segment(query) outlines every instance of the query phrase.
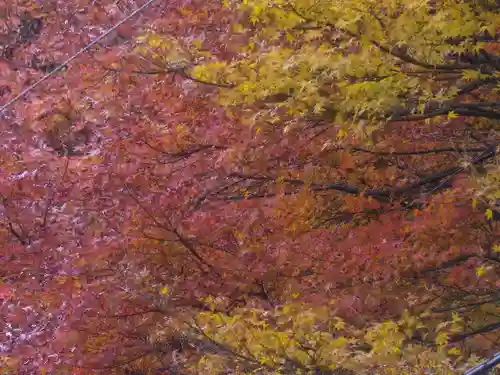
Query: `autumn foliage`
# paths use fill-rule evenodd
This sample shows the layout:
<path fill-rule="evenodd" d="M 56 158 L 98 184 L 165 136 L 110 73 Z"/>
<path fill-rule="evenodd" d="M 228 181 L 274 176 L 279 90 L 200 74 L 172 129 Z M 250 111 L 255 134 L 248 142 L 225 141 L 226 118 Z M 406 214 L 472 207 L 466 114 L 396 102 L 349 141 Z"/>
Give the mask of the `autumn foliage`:
<path fill-rule="evenodd" d="M 497 1 L 443 0 L 424 2 L 417 0 L 239 0 L 219 2 L 158 0 L 0 113 L 0 374 L 459 374 L 499 349 L 500 337 L 500 282 L 499 7 Z M 51 0 L 7 0 L 0 3 L 0 104 L 6 103 L 144 3 L 139 1 Z"/>

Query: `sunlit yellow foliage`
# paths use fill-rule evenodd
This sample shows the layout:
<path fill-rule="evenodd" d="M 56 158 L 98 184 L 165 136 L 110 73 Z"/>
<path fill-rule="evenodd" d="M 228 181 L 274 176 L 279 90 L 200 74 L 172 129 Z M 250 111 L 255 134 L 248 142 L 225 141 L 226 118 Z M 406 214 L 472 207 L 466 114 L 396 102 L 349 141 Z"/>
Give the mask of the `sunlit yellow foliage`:
<path fill-rule="evenodd" d="M 460 329 L 462 322 L 459 316 L 454 314 L 452 321 L 445 322 L 432 329 L 424 323 L 424 319 L 406 312 L 399 321 L 388 321 L 359 327 L 351 325 L 336 315 L 334 306 L 314 306 L 298 302 L 291 302 L 271 311 L 255 309 L 240 309 L 229 315 L 216 312 L 204 312 L 197 315 L 195 327 L 200 338 L 212 344 L 216 354 L 206 355 L 194 369 L 202 374 L 221 374 L 230 369 L 238 369 L 238 374 L 282 374 L 285 370 L 295 374 L 312 374 L 321 369 L 337 369 L 350 370 L 362 374 L 392 374 L 396 373 L 419 374 L 423 370 L 432 368 L 435 374 L 458 374 L 466 364 L 462 358 L 455 360 L 461 351 L 449 345 L 449 338 Z M 433 338 L 437 346 L 430 345 L 415 337 L 426 337 Z"/>
<path fill-rule="evenodd" d="M 137 40 L 138 44 L 135 50 L 138 53 L 142 55 L 147 55 L 155 64 L 159 68 L 164 67 L 168 69 L 176 70 L 190 66 L 192 63 L 193 57 L 190 52 L 179 43 L 179 41 L 174 38 L 150 32 L 141 36 Z"/>
<path fill-rule="evenodd" d="M 493 78 L 494 72 L 481 71 L 475 66 L 458 67 L 463 77 L 443 83 L 432 70 L 437 68 L 446 71 L 461 64 L 449 60 L 450 54 L 480 51 L 484 43 L 477 41 L 476 36 L 485 32 L 495 35 L 500 23 L 498 15 L 474 2 L 443 0 L 434 2 L 434 11 L 430 12 L 428 2 L 416 0 L 340 0 L 335 2 L 316 0 L 243 0 L 225 4 L 246 14 L 250 23 L 257 26 L 257 32 L 240 58 L 224 64 L 211 62 L 194 68 L 195 76 L 219 81 L 223 73 L 225 81 L 233 83 L 236 87 L 221 91 L 220 102 L 227 106 L 265 103 L 258 117 L 264 120 L 275 117 L 277 109 L 283 116 L 302 117 L 333 116 L 332 120 L 344 122 L 349 118 L 357 134 L 365 125 L 364 120 L 380 125 L 405 111 L 412 114 L 425 113 L 428 101 L 445 102 L 459 96 L 461 83 Z M 451 109 L 442 113 L 452 119 L 459 115 Z"/>
<path fill-rule="evenodd" d="M 459 121 L 473 104 L 467 87 L 498 79 L 498 69 L 487 64 L 471 63 L 459 56 L 475 56 L 487 47 L 480 37 L 497 35 L 500 25 L 499 14 L 484 1 L 437 0 L 432 2 L 417 0 L 227 0 L 223 5 L 238 14 L 238 22 L 227 31 L 234 34 L 251 34 L 244 42 L 226 46 L 233 53 L 229 59 L 205 58 L 192 49 L 184 60 L 176 55 L 186 56 L 185 50 L 172 41 L 153 35 L 145 36 L 139 50 L 172 65 L 181 60 L 187 62 L 181 66 L 186 78 L 219 87 L 218 101 L 235 118 L 255 127 L 255 135 L 266 134 L 266 127 L 281 127 L 285 137 L 293 134 L 303 126 L 310 126 L 312 120 L 338 125 L 336 133 L 325 149 L 336 143 L 342 145 L 356 137 L 368 140 L 375 131 L 387 128 L 389 123 L 404 121 L 424 126 Z M 210 298 L 204 301 L 213 310 L 197 315 L 197 328 L 203 339 L 213 343 L 216 353 L 205 356 L 198 364 L 197 371 L 202 374 L 222 374 L 230 368 L 239 374 L 280 374 L 292 368 L 298 374 L 312 373 L 318 369 L 348 369 L 360 374 L 420 374 L 431 368 L 435 374 L 454 374 L 463 370 L 464 360 L 459 349 L 453 346 L 453 336 L 462 331 L 465 324 L 457 314 L 449 321 L 429 321 L 406 312 L 398 321 L 367 322 L 365 327 L 353 327 L 327 307 L 312 307 L 295 301 L 271 311 L 243 309 L 229 315 L 216 312 L 216 301 Z M 467 160 L 462 167 L 475 174 L 477 185 L 474 209 L 480 201 L 489 222 L 493 221 L 500 196 L 500 175 L 497 161 L 490 162 L 480 171 L 474 171 L 475 164 Z M 291 218 L 287 223 L 287 237 L 310 229 L 317 204 L 304 187 L 300 203 L 289 209 Z M 495 132 L 498 125 L 497 112 L 491 109 L 489 116 L 473 115 L 475 128 L 487 127 Z M 483 281 L 488 269 L 479 265 L 476 276 Z M 250 191 L 241 189 L 241 195 L 249 199 Z M 239 232 L 238 239 L 246 237 Z"/>

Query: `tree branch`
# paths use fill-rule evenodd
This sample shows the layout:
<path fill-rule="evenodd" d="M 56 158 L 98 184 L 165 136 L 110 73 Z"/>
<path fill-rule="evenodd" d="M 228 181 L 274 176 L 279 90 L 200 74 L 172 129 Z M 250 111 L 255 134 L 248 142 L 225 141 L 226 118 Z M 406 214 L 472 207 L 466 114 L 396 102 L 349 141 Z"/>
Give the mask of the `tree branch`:
<path fill-rule="evenodd" d="M 438 148 L 426 150 L 416 151 L 409 151 L 405 152 L 399 151 L 375 151 L 357 147 L 347 148 L 338 148 L 346 151 L 351 150 L 357 152 L 361 152 L 368 153 L 373 155 L 382 156 L 413 156 L 435 154 L 453 152 L 471 153 L 482 152 L 486 150 L 484 147 L 478 148 L 461 148 L 459 147 L 455 148 L 451 147 L 447 148 Z"/>
<path fill-rule="evenodd" d="M 434 313 L 441 313 L 458 310 L 465 309 L 473 309 L 473 308 L 482 306 L 486 304 L 494 303 L 500 301 L 500 298 L 495 298 L 493 299 L 489 299 L 485 301 L 470 303 L 465 304 L 457 306 L 454 306 L 446 308 L 436 309 L 432 309 L 433 314 Z"/>
<path fill-rule="evenodd" d="M 357 196 L 362 195 L 376 199 L 384 203 L 389 203 L 395 199 L 406 198 L 412 198 L 412 191 L 433 184 L 440 183 L 445 179 L 463 172 L 468 166 L 456 166 L 421 178 L 418 182 L 397 188 L 389 189 L 371 189 L 341 182 L 329 184 L 323 184 L 309 183 L 305 181 L 296 179 L 283 179 L 282 181 L 295 186 L 310 186 L 311 190 L 317 192 L 334 190 Z M 469 162 L 469 165 L 478 165 L 486 161 L 497 155 L 497 143 L 489 147 L 480 155 Z M 227 176 L 231 178 L 237 178 L 243 180 L 254 180 L 268 182 L 275 182 L 278 178 L 266 176 L 250 175 L 234 172 Z M 242 195 L 234 195 L 222 198 L 220 200 L 230 200 L 235 201 L 247 199 L 254 199 L 275 197 L 278 194 L 272 193 L 257 193 L 246 196 Z M 294 194 L 297 192 L 286 192 L 282 194 L 289 195 Z"/>
<path fill-rule="evenodd" d="M 496 322 L 467 333 L 455 335 L 451 337 L 450 338 L 449 342 L 452 343 L 462 341 L 470 337 L 478 335 L 483 334 L 489 333 L 497 330 L 500 329 L 500 322 Z"/>
<path fill-rule="evenodd" d="M 464 375 L 483 375 L 487 374 L 491 370 L 500 364 L 500 353 L 497 353 L 495 356 L 473 368 L 465 373 Z"/>

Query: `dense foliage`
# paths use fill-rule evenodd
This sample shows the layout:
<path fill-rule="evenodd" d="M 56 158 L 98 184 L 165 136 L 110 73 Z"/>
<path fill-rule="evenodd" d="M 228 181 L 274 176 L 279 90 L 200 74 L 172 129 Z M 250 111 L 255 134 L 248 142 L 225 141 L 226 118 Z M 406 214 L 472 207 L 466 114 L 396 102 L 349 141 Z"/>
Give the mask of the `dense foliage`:
<path fill-rule="evenodd" d="M 6 373 L 33 374 L 400 374 L 458 374 L 498 349 L 500 340 L 500 157 L 500 107 L 499 4 L 490 0 L 335 0 L 251 0 L 215 2 L 157 1 L 0 114 L 0 260 L 0 369 Z M 57 0 L 10 0 L 0 3 L 0 103 L 5 103 L 143 4 L 133 1 Z"/>

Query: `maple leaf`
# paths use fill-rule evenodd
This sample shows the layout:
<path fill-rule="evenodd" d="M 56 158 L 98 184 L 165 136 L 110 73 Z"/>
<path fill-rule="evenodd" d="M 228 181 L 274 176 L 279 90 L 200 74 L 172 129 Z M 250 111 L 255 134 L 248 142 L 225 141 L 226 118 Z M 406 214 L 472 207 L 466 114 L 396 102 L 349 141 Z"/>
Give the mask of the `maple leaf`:
<path fill-rule="evenodd" d="M 486 270 L 487 271 L 485 266 L 482 266 L 476 269 L 476 273 L 477 277 L 482 277 L 486 274 Z"/>

